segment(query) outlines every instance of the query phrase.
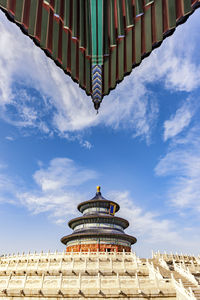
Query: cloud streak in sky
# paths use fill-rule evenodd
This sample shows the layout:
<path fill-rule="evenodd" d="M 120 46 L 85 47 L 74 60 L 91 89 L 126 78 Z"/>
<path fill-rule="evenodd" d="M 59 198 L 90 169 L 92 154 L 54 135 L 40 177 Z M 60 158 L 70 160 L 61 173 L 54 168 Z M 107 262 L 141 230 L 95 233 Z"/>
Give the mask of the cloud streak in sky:
<path fill-rule="evenodd" d="M 17 197 L 23 205 L 25 205 L 31 212 L 36 213 L 48 212 L 48 213 L 57 223 L 64 222 L 66 217 L 75 213 L 77 204 L 82 201 L 83 201 L 85 194 L 80 192 L 80 186 L 91 180 L 96 179 L 98 175 L 95 171 L 85 168 L 79 166 L 72 160 L 68 158 L 55 158 L 50 161 L 48 166 L 44 166 L 40 164 L 40 168 L 33 174 L 33 178 L 36 184 L 36 188 L 32 190 L 26 191 L 23 193 L 18 192 Z"/>
<path fill-rule="evenodd" d="M 197 108 L 194 102 L 195 101 L 190 101 L 190 99 L 186 100 L 183 105 L 176 111 L 175 115 L 171 116 L 170 120 L 166 120 L 164 123 L 164 141 L 165 141 L 176 136 L 176 135 L 180 133 L 189 125 L 192 118 L 195 113 L 195 111 Z"/>
<path fill-rule="evenodd" d="M 188 233 L 178 219 L 176 220 L 169 219 L 169 217 L 165 217 L 163 212 L 159 211 L 153 212 L 139 206 L 131 197 L 128 191 L 112 191 L 109 195 L 110 199 L 114 199 L 116 201 L 120 204 L 121 209 L 119 214 L 123 217 L 129 220 L 130 226 L 127 230 L 127 233 L 131 234 L 137 237 L 139 243 L 134 246 L 138 251 L 143 252 L 145 247 L 152 249 L 159 249 L 162 251 L 176 251 L 181 249 L 185 249 L 182 251 L 191 251 L 188 249 L 193 249 L 194 251 L 198 251 L 200 245 L 195 238 L 198 234 L 198 230 L 191 228 L 190 237 L 187 237 Z M 188 238 L 191 244 L 188 246 Z"/>
<path fill-rule="evenodd" d="M 1 189 L 0 198 L 3 201 L 2 195 L 4 195 L 4 200 L 15 205 L 21 205 L 27 208 L 31 214 L 46 214 L 54 222 L 58 224 L 66 222 L 66 218 L 76 217 L 78 213 L 76 208 L 79 203 L 90 198 L 89 194 L 81 191 L 81 187 L 91 181 L 98 177 L 98 173 L 94 171 L 80 166 L 74 161 L 66 157 L 64 158 L 55 158 L 50 161 L 48 165 L 44 166 L 40 161 L 38 168 L 33 175 L 33 185 L 29 188 L 21 184 L 20 188 L 14 184 L 14 179 L 7 177 L 1 171 L 0 182 Z M 159 212 L 153 212 L 145 208 L 138 205 L 130 196 L 129 191 L 110 191 L 108 194 L 108 199 L 113 200 L 119 203 L 121 207 L 119 215 L 129 220 L 130 226 L 127 232 L 138 238 L 139 243 L 138 247 L 141 247 L 140 239 L 142 242 L 142 247 L 165 249 L 163 250 L 180 248 L 187 249 L 188 243 L 183 233 L 182 228 L 177 222 L 166 217 L 163 217 L 163 213 Z M 196 234 L 193 229 L 189 235 Z M 9 188 L 9 198 L 7 194 Z"/>
<path fill-rule="evenodd" d="M 42 168 L 34 173 L 33 177 L 35 181 L 40 187 L 43 192 L 49 191 L 53 191 L 59 190 L 65 187 L 78 186 L 89 180 L 97 177 L 97 173 L 94 171 L 77 167 L 72 159 L 66 158 L 56 158 L 51 160 L 49 166 L 46 168 Z"/>
<path fill-rule="evenodd" d="M 156 175 L 161 176 L 169 176 L 170 186 L 168 192 L 167 198 L 169 202 L 181 212 L 183 212 L 189 209 L 193 215 L 200 212 L 200 150 L 200 134 L 199 136 L 200 128 L 198 124 L 195 120 L 193 126 L 191 126 L 184 132 L 177 133 L 171 140 L 165 155 L 160 159 L 155 169 Z M 180 113 L 180 107 L 176 113 L 175 118 L 170 120 L 170 122 L 175 122 L 175 119 L 178 123 L 178 127 L 180 124 L 178 118 L 176 120 L 176 116 Z M 197 110 L 195 114 L 199 114 L 199 110 Z M 177 128 L 175 124 L 174 123 L 174 128 Z"/>

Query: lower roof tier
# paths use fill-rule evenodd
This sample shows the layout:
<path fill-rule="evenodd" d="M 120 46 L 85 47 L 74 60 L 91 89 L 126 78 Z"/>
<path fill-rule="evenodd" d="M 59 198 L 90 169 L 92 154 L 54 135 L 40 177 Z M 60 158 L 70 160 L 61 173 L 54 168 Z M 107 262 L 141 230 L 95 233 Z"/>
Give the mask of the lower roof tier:
<path fill-rule="evenodd" d="M 90 240 L 99 239 L 100 243 L 102 243 L 108 239 L 117 240 L 115 241 L 120 240 L 130 243 L 131 245 L 136 243 L 137 241 L 138 240 L 134 237 L 123 233 L 118 232 L 120 233 L 114 232 L 116 233 L 105 232 L 105 230 L 102 232 L 94 232 L 87 230 L 89 231 L 87 231 L 83 233 L 73 233 L 70 235 L 64 236 L 61 240 L 62 243 L 66 245 L 71 241 L 76 241 L 77 243 L 78 244 L 83 239 L 87 239 L 88 241 Z"/>

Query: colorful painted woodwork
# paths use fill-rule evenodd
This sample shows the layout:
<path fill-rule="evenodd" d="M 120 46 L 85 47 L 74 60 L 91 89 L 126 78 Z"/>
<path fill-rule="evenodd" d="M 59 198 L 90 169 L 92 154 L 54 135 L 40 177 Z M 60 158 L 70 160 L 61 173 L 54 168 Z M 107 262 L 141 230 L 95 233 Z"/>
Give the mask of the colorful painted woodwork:
<path fill-rule="evenodd" d="M 52 58 L 56 63 L 60 67 L 68 74 L 85 90 L 87 94 L 92 96 L 95 108 L 98 109 L 104 96 L 109 94 L 110 90 L 115 88 L 117 83 L 121 82 L 125 75 L 129 74 L 133 68 L 137 66 L 141 63 L 142 59 L 149 55 L 153 49 L 159 46 L 165 38 L 173 33 L 177 25 L 185 22 L 189 15 L 193 13 L 196 8 L 200 6 L 200 0 L 0 0 L 0 7 L 6 14 L 9 19 L 19 25 L 23 32 L 33 39 L 36 44 L 44 50 L 46 54 Z"/>

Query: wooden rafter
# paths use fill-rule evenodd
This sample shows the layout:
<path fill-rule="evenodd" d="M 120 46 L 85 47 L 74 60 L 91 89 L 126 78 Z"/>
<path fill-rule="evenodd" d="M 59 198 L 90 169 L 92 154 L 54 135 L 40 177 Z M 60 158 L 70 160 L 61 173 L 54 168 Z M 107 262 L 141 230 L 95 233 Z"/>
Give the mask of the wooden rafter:
<path fill-rule="evenodd" d="M 143 58 L 149 55 L 153 49 L 159 46 L 162 42 L 164 38 L 172 34 L 177 26 L 185 21 L 200 5 L 200 0 L 0 0 L 0 7 L 6 14 L 9 19 L 19 25 L 23 32 L 33 39 L 36 44 L 41 48 L 68 74 L 85 90 L 88 95 L 91 95 L 97 110 L 104 95 L 108 95 L 111 89 L 115 88 L 117 83 L 123 80 L 124 76 L 130 73 L 132 69 L 140 64 Z"/>

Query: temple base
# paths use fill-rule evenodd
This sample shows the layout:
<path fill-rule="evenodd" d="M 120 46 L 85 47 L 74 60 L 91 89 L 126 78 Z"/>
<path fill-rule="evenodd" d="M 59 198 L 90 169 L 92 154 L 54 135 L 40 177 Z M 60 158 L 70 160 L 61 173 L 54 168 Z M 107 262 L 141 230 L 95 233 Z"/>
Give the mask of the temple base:
<path fill-rule="evenodd" d="M 125 251 L 126 252 L 131 252 L 131 247 L 119 245 L 107 244 L 80 244 L 82 245 L 77 245 L 69 246 L 66 248 L 66 252 L 98 252 L 96 251 L 103 252 L 121 252 Z"/>

